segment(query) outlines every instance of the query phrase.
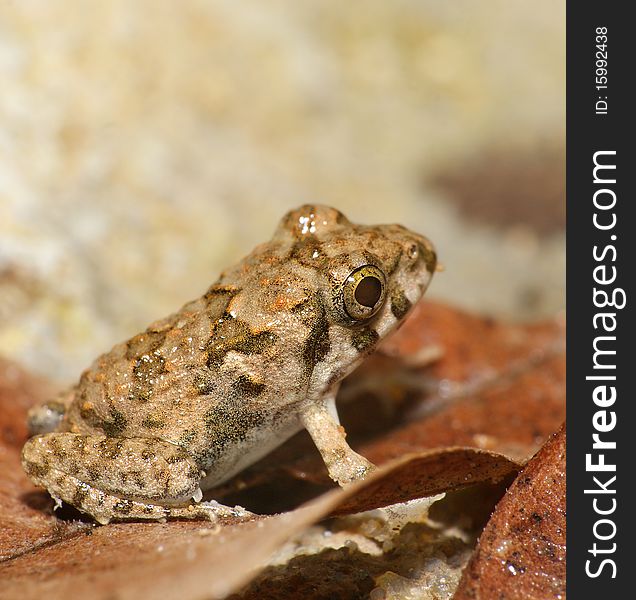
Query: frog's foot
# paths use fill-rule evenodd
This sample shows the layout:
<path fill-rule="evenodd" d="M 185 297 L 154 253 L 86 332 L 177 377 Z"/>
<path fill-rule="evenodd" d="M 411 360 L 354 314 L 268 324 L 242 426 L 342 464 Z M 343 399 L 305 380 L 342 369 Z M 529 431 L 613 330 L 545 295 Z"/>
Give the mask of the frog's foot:
<path fill-rule="evenodd" d="M 345 487 L 363 479 L 376 468 L 375 465 L 362 456 L 351 449 L 347 446 L 348 451 L 344 452 L 335 449 L 325 461 L 330 477 L 342 487 Z"/>
<path fill-rule="evenodd" d="M 103 524 L 113 520 L 160 520 L 171 518 L 216 519 L 234 509 L 223 507 L 226 511 L 197 504 L 203 498 L 199 483 L 203 474 L 185 450 L 161 440 L 112 438 L 96 435 L 84 435 L 69 433 L 52 433 L 34 437 L 27 441 L 22 452 L 22 462 L 24 469 L 35 484 L 46 488 L 58 503 L 63 500 Z"/>

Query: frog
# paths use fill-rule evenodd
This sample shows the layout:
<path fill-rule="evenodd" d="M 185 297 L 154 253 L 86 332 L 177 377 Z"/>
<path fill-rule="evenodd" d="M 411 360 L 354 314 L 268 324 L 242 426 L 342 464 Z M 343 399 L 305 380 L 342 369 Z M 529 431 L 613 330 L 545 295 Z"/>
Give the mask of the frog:
<path fill-rule="evenodd" d="M 228 269 L 201 296 L 98 357 L 69 390 L 31 409 L 28 415 L 30 437 L 22 448 L 22 466 L 32 483 L 47 490 L 58 506 L 66 502 L 101 524 L 124 520 L 209 519 L 237 515 L 237 509 L 213 501 L 202 501 L 204 492 L 227 481 L 305 428 L 310 435 L 332 480 L 344 488 L 365 478 L 375 466 L 349 446 L 338 416 L 336 397 L 341 381 L 402 323 L 426 291 L 437 265 L 436 251 L 429 239 L 401 225 L 362 225 L 351 223 L 340 210 L 316 203 L 291 210 L 280 221 L 271 240 L 256 247 L 250 254 Z"/>

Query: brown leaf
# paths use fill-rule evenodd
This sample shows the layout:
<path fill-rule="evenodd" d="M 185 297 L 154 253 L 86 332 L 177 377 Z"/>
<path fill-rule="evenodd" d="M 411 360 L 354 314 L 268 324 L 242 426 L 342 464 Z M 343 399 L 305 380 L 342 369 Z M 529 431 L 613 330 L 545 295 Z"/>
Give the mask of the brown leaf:
<path fill-rule="evenodd" d="M 563 427 L 527 465 L 514 482 L 499 504 L 480 538 L 477 549 L 464 573 L 454 599 L 459 600 L 501 598 L 518 598 L 543 600 L 565 597 L 566 557 L 566 495 L 565 463 L 566 433 Z"/>

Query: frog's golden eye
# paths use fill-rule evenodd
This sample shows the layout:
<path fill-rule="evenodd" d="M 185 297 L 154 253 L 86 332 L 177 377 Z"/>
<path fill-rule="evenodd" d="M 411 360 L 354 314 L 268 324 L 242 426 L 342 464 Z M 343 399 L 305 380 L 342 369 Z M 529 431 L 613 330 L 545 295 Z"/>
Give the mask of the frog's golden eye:
<path fill-rule="evenodd" d="M 345 310 L 348 316 L 357 321 L 368 319 L 376 313 L 383 304 L 385 296 L 386 280 L 383 272 L 377 267 L 373 265 L 365 265 L 354 270 L 347 278 L 343 287 L 343 301 Z"/>

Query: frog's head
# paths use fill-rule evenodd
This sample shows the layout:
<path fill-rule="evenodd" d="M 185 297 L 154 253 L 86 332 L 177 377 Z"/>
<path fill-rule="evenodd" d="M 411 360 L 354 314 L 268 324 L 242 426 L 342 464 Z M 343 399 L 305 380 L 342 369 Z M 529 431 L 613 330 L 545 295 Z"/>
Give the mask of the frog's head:
<path fill-rule="evenodd" d="M 335 318 L 344 325 L 355 326 L 361 325 L 375 330 L 382 338 L 402 321 L 426 291 L 436 267 L 436 255 L 432 245 L 426 238 L 399 225 L 380 225 L 369 227 L 358 226 L 352 229 L 345 238 L 338 243 L 344 250 L 331 258 L 329 266 L 331 285 L 331 302 Z"/>
<path fill-rule="evenodd" d="M 290 212 L 282 219 L 275 238 L 293 248 L 292 253 L 301 266 L 314 269 L 316 273 L 316 288 L 321 291 L 330 324 L 330 338 L 334 341 L 347 342 L 360 354 L 365 354 L 401 323 L 414 305 L 420 300 L 429 284 L 436 267 L 436 254 L 433 246 L 427 238 L 400 225 L 386 225 L 366 226 L 352 224 L 343 214 L 333 208 L 317 205 L 306 205 Z"/>

